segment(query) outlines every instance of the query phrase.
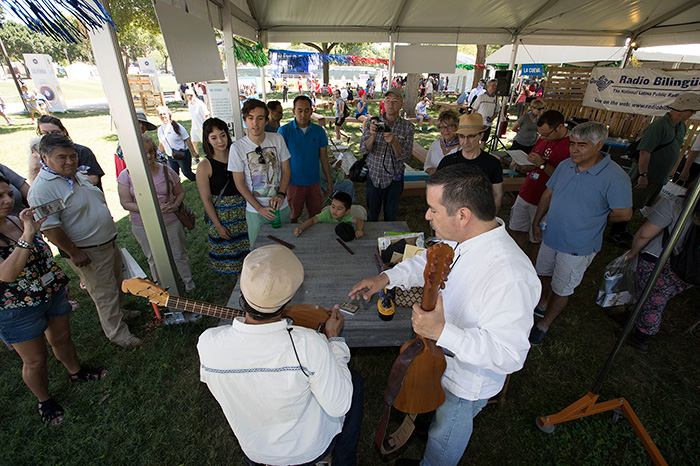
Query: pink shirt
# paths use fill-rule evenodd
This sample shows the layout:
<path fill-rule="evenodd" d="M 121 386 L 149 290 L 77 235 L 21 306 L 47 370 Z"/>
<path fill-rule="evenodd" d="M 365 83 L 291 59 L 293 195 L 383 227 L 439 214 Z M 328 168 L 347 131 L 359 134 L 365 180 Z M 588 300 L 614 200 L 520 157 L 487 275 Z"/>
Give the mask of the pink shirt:
<path fill-rule="evenodd" d="M 173 191 L 176 185 L 180 183 L 178 175 L 170 168 L 159 164 L 159 168 L 161 168 L 153 178 L 159 205 L 163 205 L 168 201 L 167 196 L 167 187 L 163 172 L 163 169 L 167 169 L 171 182 L 171 200 L 175 197 Z M 136 202 L 133 186 L 128 170 L 123 170 L 117 178 L 117 182 L 122 185 L 128 186 L 132 201 Z M 130 221 L 136 225 L 144 225 L 140 213 L 129 212 Z M 177 216 L 173 213 L 163 213 L 163 220 L 165 224 L 178 221 Z"/>

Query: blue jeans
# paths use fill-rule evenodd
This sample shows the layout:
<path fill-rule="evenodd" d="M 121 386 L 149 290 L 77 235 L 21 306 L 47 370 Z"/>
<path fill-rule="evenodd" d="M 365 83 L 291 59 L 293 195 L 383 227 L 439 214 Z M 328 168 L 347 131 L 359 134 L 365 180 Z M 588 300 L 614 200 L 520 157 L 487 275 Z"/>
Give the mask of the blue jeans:
<path fill-rule="evenodd" d="M 326 457 L 331 452 L 333 452 L 333 466 L 356 466 L 357 448 L 363 414 L 363 405 L 364 379 L 357 371 L 350 369 L 353 387 L 353 392 L 351 400 L 351 406 L 345 417 L 344 423 L 341 432 L 334 437 L 326 450 L 317 458 L 309 462 L 297 466 L 312 466 Z M 250 466 L 263 466 L 254 462 L 244 455 L 246 463 Z"/>
<path fill-rule="evenodd" d="M 193 181 L 196 179 L 195 174 L 191 171 L 192 156 L 189 149 L 187 149 L 188 156 L 183 160 L 176 160 L 168 155 L 168 161 L 170 168 L 176 172 L 179 175 L 181 168 L 184 175 L 188 180 Z"/>
<path fill-rule="evenodd" d="M 429 435 L 423 460 L 419 465 L 424 466 L 454 466 L 458 464 L 466 448 L 473 430 L 473 419 L 487 403 L 488 399 L 473 401 L 462 399 L 446 390 L 446 400 L 437 410 L 429 430 Z"/>
<path fill-rule="evenodd" d="M 396 221 L 399 201 L 404 185 L 404 181 L 392 181 L 390 185 L 385 188 L 379 188 L 374 186 L 368 176 L 366 183 L 366 199 L 368 214 L 367 221 L 374 222 L 378 221 L 380 211 L 383 206 L 384 212 L 384 221 Z"/>

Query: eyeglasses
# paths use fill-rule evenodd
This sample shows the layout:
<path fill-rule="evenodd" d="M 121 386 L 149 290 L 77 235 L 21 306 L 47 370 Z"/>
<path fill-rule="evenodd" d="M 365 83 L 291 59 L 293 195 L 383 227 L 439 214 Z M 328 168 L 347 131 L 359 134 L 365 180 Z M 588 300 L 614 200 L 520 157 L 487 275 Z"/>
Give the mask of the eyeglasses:
<path fill-rule="evenodd" d="M 58 129 L 56 130 L 49 130 L 51 131 L 44 130 L 40 131 L 41 135 L 56 134 L 62 134 L 62 130 Z"/>
<path fill-rule="evenodd" d="M 264 164 L 267 162 L 266 161 L 263 154 L 263 150 L 259 145 L 255 150 L 256 154 L 260 155 L 259 156 L 257 162 L 260 164 Z"/>
<path fill-rule="evenodd" d="M 543 107 L 533 107 L 532 110 L 542 110 L 545 108 Z"/>
<path fill-rule="evenodd" d="M 461 134 L 459 134 L 460 139 L 461 138 L 465 138 L 469 140 L 472 140 L 478 137 L 481 138 L 481 136 L 483 133 L 484 132 L 479 132 L 479 133 L 467 135 Z"/>
<path fill-rule="evenodd" d="M 399 104 L 401 104 L 402 101 L 397 99 L 385 99 L 385 103 L 394 105 Z"/>
<path fill-rule="evenodd" d="M 546 133 L 541 132 L 539 126 L 537 130 L 541 137 L 547 138 L 548 137 L 556 131 L 559 125 L 557 125 L 550 131 Z"/>
<path fill-rule="evenodd" d="M 452 128 L 456 128 L 456 125 L 440 125 L 436 128 L 440 131 L 443 131 Z"/>

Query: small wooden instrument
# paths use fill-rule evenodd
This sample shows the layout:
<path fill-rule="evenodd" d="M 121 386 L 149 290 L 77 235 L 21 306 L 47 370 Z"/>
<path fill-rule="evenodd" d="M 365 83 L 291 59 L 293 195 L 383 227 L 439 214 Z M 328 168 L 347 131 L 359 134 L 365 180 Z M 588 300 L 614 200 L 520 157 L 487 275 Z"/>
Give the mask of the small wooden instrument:
<path fill-rule="evenodd" d="M 444 352 L 434 341 L 418 335 L 416 339 L 409 341 L 403 345 L 390 373 L 387 390 L 384 395 L 385 406 L 379 426 L 375 434 L 375 443 L 383 454 L 391 453 L 403 445 L 409 438 L 414 428 L 413 421 L 417 414 L 429 412 L 438 408 L 445 400 L 445 394 L 441 384 L 441 379 L 446 367 Z M 444 288 L 454 256 L 453 248 L 444 243 L 440 243 L 429 248 L 426 254 L 426 266 L 424 272 L 425 283 L 422 297 L 421 308 L 425 311 L 432 311 L 436 306 L 439 290 Z M 397 409 L 407 414 L 403 424 L 392 434 L 386 437 L 390 408 L 392 404 Z"/>
<path fill-rule="evenodd" d="M 240 310 L 196 300 L 174 296 L 170 295 L 165 289 L 147 280 L 138 277 L 122 281 L 122 291 L 127 293 L 146 298 L 160 306 L 232 320 L 236 317 L 245 316 L 245 311 Z M 291 319 L 294 324 L 318 331 L 322 330 L 329 317 L 328 311 L 321 306 L 309 305 L 294 305 L 285 307 L 282 315 Z"/>

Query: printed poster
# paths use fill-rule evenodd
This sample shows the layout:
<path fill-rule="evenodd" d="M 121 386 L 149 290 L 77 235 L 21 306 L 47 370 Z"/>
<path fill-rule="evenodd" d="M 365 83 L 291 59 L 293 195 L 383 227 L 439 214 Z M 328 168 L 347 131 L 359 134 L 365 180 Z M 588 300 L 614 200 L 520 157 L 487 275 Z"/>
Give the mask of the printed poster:
<path fill-rule="evenodd" d="M 46 54 L 23 54 L 26 66 L 32 77 L 34 88 L 46 99 L 48 106 L 48 111 L 52 113 L 57 112 L 65 112 L 68 108 L 56 75 L 50 56 Z M 29 84 L 29 91 L 33 90 Z"/>
<path fill-rule="evenodd" d="M 583 100 L 583 105 L 612 111 L 655 116 L 662 116 L 669 111 L 668 105 L 672 103 L 679 94 L 685 92 L 700 92 L 700 70 L 666 71 L 655 69 L 627 69 L 598 67 L 593 69 Z M 700 120 L 700 112 L 696 112 L 691 118 Z"/>

